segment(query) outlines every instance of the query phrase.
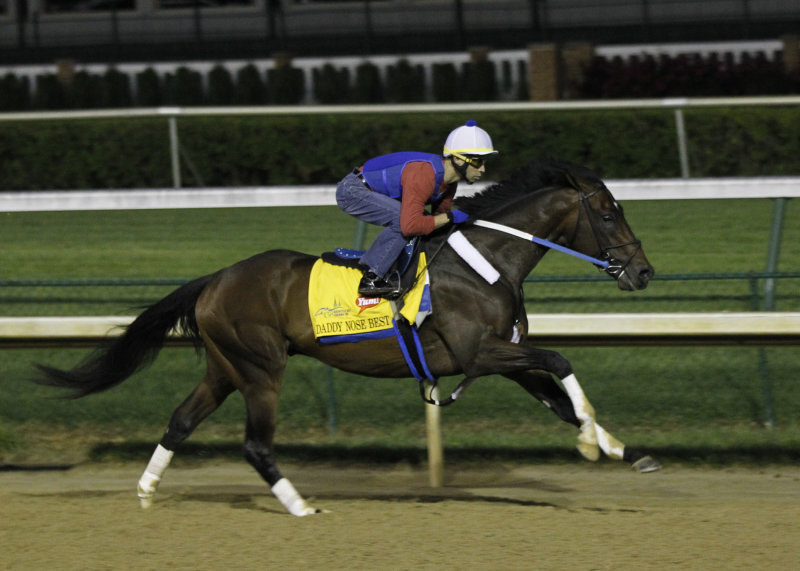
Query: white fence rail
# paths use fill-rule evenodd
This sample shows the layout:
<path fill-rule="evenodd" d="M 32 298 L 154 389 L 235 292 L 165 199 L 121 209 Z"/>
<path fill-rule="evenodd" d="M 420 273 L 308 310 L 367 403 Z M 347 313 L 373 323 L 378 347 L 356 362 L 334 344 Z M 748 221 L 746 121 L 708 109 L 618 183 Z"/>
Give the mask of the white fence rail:
<path fill-rule="evenodd" d="M 296 206 L 320 206 L 335 205 L 335 184 L 325 185 L 226 188 L 204 188 L 66 191 L 0 192 L 0 212 L 88 210 L 113 210 Z M 764 198 L 785 198 L 800 197 L 800 177 L 742 177 L 731 178 L 607 180 L 607 186 L 619 201 L 641 200 Z M 490 183 L 479 183 L 459 191 L 463 196 L 468 191 L 480 191 Z"/>
<path fill-rule="evenodd" d="M 733 312 L 729 313 L 662 313 L 618 314 L 610 313 L 588 314 L 527 314 L 530 327 L 529 337 L 539 345 L 563 346 L 568 345 L 595 346 L 636 345 L 749 345 L 756 346 L 779 345 L 800 345 L 800 312 Z M 133 321 L 133 316 L 91 316 L 83 317 L 0 317 L 0 348 L 16 348 L 93 346 L 122 333 L 124 327 Z M 189 345 L 189 340 L 173 334 L 167 343 Z"/>

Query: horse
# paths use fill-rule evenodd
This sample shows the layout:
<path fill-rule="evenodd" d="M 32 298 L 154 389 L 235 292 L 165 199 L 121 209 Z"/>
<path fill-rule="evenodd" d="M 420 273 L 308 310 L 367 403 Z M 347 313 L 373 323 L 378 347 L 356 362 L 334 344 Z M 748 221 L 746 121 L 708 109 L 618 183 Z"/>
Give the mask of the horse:
<path fill-rule="evenodd" d="M 551 248 L 568 248 L 599 263 L 622 291 L 644 290 L 655 272 L 623 215 L 623 210 L 601 179 L 589 168 L 558 160 L 533 161 L 512 176 L 477 193 L 456 199 L 455 206 L 470 215 L 470 221 L 456 228 L 496 270 L 499 277 L 491 284 L 472 269 L 448 244 L 449 231 L 442 229 L 421 239 L 420 248 L 427 254 L 432 312 L 418 329 L 418 339 L 433 377 L 463 375 L 462 388 L 482 376 L 497 374 L 510 378 L 566 422 L 578 428 L 577 449 L 587 460 L 598 460 L 601 449 L 608 457 L 625 461 L 641 473 L 657 470 L 661 465 L 650 456 L 624 445 L 600 426 L 568 360 L 558 352 L 533 346 L 527 339 L 528 326 L 521 283 Z M 246 410 L 246 431 L 242 453 L 291 515 L 303 516 L 323 511 L 310 506 L 276 464 L 273 443 L 282 374 L 290 356 L 302 353 L 341 370 L 372 377 L 409 378 L 410 367 L 396 339 L 390 337 L 350 343 L 324 344 L 315 339 L 308 308 L 309 274 L 318 256 L 287 250 L 269 250 L 185 284 L 144 310 L 120 335 L 104 344 L 69 371 L 38 364 L 37 382 L 71 390 L 70 396 L 78 398 L 114 387 L 154 360 L 172 330 L 191 337 L 205 354 L 207 367 L 200 383 L 175 410 L 137 486 L 141 505 L 148 508 L 177 447 L 236 390 L 243 394 Z M 545 241 L 521 240 L 526 233 Z"/>

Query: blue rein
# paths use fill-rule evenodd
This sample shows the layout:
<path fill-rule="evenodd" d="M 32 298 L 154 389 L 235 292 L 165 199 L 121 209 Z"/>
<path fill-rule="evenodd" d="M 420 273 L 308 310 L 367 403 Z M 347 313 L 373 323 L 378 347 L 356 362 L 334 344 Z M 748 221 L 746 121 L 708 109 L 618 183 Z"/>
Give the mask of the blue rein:
<path fill-rule="evenodd" d="M 559 251 L 591 263 L 606 270 L 610 265 L 608 261 L 598 259 L 594 257 L 586 255 L 570 248 L 560 245 L 546 239 L 539 238 L 529 233 L 518 230 L 508 226 L 483 220 L 476 220 L 473 225 L 495 230 L 519 237 L 542 246 Z"/>
<path fill-rule="evenodd" d="M 586 255 L 548 240 L 532 236 L 531 241 L 540 245 L 550 248 L 586 261 L 606 269 L 610 265 L 608 261 L 600 260 L 591 256 Z"/>

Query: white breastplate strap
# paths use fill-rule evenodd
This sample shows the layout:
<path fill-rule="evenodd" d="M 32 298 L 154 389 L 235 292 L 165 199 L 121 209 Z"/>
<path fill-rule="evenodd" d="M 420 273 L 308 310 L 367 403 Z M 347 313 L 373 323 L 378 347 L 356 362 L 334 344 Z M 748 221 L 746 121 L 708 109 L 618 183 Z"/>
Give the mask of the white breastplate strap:
<path fill-rule="evenodd" d="M 490 284 L 494 284 L 499 278 L 500 274 L 492 265 L 468 240 L 461 231 L 456 231 L 447 239 L 448 243 L 459 256 L 467 262 L 473 270 L 474 270 Z"/>

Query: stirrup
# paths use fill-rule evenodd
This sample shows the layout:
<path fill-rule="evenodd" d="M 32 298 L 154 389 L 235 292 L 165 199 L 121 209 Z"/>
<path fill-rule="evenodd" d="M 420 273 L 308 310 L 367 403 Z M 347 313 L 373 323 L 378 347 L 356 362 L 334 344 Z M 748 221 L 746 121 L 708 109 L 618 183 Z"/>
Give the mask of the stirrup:
<path fill-rule="evenodd" d="M 398 299 L 404 293 L 400 285 L 399 275 L 397 275 L 397 282 L 393 283 L 370 270 L 366 270 L 359 284 L 358 291 L 360 295 L 367 297 L 377 297 L 391 300 Z"/>
<path fill-rule="evenodd" d="M 382 287 L 373 285 L 371 286 L 359 286 L 358 292 L 361 296 L 375 298 L 381 298 L 389 300 L 395 300 L 400 298 L 405 293 L 399 286 L 395 286 L 391 284 L 387 284 L 387 286 Z"/>

